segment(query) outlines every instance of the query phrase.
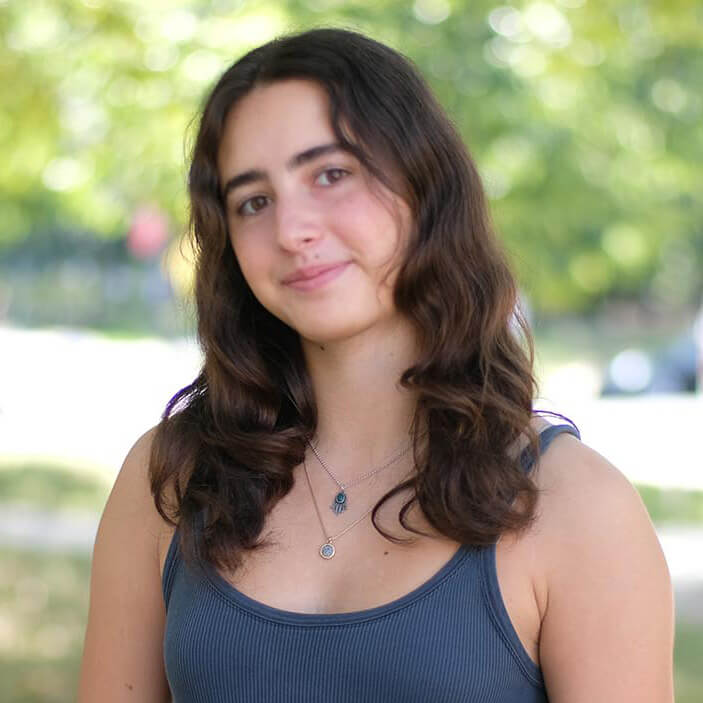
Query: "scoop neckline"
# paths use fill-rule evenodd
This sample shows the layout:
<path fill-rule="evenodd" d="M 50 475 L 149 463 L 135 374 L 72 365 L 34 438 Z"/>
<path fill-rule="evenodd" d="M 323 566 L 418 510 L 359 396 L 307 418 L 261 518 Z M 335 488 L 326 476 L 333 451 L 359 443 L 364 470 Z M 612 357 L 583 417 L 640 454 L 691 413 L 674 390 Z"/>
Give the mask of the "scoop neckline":
<path fill-rule="evenodd" d="M 411 605 L 427 596 L 446 581 L 468 555 L 470 550 L 461 544 L 447 562 L 423 583 L 397 599 L 366 609 L 335 613 L 311 613 L 294 611 L 273 607 L 246 595 L 225 579 L 211 563 L 205 563 L 203 568 L 208 584 L 224 599 L 235 606 L 259 618 L 283 624 L 305 626 L 325 626 L 342 625 L 378 619 Z"/>

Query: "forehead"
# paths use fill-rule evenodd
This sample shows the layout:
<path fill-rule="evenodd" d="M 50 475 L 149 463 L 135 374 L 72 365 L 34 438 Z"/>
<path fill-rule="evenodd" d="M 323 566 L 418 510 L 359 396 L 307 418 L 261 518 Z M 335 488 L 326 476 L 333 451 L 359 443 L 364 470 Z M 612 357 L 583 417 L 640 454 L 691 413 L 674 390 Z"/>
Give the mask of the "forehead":
<path fill-rule="evenodd" d="M 245 169 L 272 167 L 286 162 L 289 157 L 319 144 L 335 141 L 329 118 L 329 100 L 324 89 L 313 81 L 287 80 L 256 87 L 236 104 L 227 115 L 223 134 L 218 151 L 218 169 L 222 176 Z"/>

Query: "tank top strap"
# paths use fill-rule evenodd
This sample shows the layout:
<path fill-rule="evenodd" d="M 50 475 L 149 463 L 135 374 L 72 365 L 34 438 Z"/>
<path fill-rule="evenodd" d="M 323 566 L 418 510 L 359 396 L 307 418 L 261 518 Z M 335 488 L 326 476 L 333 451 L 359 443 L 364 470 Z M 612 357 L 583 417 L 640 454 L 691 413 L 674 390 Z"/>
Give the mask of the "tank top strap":
<path fill-rule="evenodd" d="M 179 542 L 179 531 L 177 526 L 172 536 L 167 553 L 163 569 L 162 578 L 162 590 L 165 606 L 168 608 L 175 578 L 180 565 Z"/>
<path fill-rule="evenodd" d="M 551 425 L 543 430 L 539 435 L 539 450 L 540 456 L 545 453 L 552 441 L 559 435 L 565 433 L 573 435 L 580 440 L 581 436 L 579 431 L 575 426 L 566 424 L 561 424 L 557 425 Z M 520 459 L 523 470 L 527 472 L 534 466 L 535 459 L 529 447 L 526 447 L 521 454 Z"/>
<path fill-rule="evenodd" d="M 178 570 L 185 566 L 184 560 L 181 551 L 180 527 L 176 526 L 171 539 L 164 564 L 161 583 L 164 602 L 168 608 L 174 581 L 177 577 Z M 195 514 L 192 524 L 192 528 L 197 536 L 203 531 L 205 523 L 207 507 L 204 507 Z M 200 567 L 202 567 L 202 561 L 196 560 Z"/>
<path fill-rule="evenodd" d="M 481 582 L 486 604 L 494 624 L 501 636 L 514 660 L 526 676 L 537 685 L 542 685 L 543 681 L 541 671 L 531 658 L 525 649 L 515 629 L 502 596 L 498 578 L 496 555 L 496 543 L 479 550 L 478 555 L 480 566 Z M 555 438 L 561 434 L 568 433 L 580 439 L 580 433 L 576 427 L 568 424 L 549 425 L 539 435 L 539 444 L 540 456 L 544 453 Z M 534 464 L 534 458 L 528 446 L 520 456 L 521 463 L 526 473 Z"/>

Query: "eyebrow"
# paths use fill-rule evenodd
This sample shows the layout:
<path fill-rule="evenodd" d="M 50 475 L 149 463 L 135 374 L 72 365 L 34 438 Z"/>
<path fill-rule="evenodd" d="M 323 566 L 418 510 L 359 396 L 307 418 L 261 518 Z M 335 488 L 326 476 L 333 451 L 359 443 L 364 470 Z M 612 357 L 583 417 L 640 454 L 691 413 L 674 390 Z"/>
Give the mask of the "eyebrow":
<path fill-rule="evenodd" d="M 291 157 L 286 163 L 286 169 L 290 171 L 300 167 L 307 163 L 327 154 L 338 151 L 348 151 L 337 143 L 329 143 L 312 147 Z M 258 169 L 252 169 L 236 175 L 227 180 L 222 189 L 222 200 L 225 201 L 232 190 L 247 184 L 265 179 L 267 175 L 265 171 Z"/>

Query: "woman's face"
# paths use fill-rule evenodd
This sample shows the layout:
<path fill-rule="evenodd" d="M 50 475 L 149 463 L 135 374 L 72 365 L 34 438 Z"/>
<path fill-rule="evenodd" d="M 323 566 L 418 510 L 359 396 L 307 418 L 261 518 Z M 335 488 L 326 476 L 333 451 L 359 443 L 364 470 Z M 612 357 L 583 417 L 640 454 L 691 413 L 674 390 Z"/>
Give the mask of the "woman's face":
<path fill-rule="evenodd" d="M 408 235 L 410 216 L 407 204 L 370 176 L 352 154 L 335 147 L 336 139 L 328 119 L 328 99 L 324 89 L 312 81 L 288 80 L 255 88 L 229 112 L 218 154 L 218 172 L 223 189 L 230 240 L 244 277 L 262 306 L 310 341 L 325 342 L 347 339 L 377 325 L 388 323 L 396 315 L 392 301 L 395 272 L 384 281 L 384 275 L 399 263 Z M 315 277 L 315 267 L 329 269 Z"/>

